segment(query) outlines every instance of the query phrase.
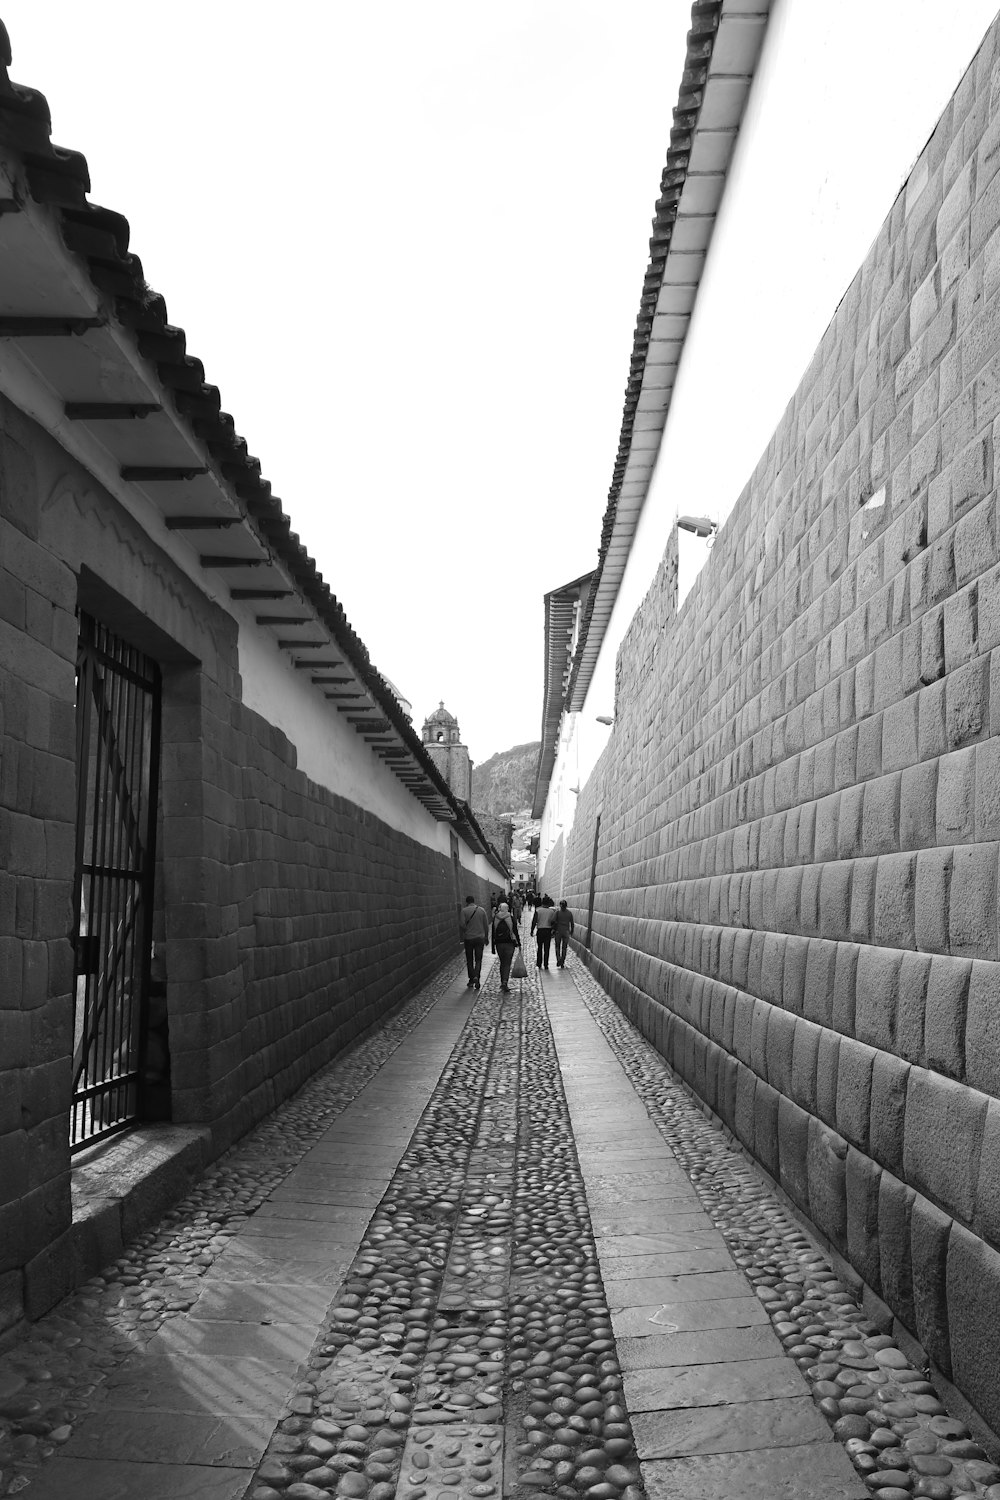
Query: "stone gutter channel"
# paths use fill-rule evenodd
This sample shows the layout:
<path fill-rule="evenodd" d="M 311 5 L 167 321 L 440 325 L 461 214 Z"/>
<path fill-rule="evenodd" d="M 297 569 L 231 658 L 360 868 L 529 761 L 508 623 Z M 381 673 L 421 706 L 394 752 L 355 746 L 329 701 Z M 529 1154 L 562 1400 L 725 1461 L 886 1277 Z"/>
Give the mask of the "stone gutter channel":
<path fill-rule="evenodd" d="M 622 1403 L 621 1378 L 551 1033 L 535 975 L 518 995 L 500 996 L 494 971 L 476 1005 L 364 1237 L 292 1399 L 247 1493 L 253 1500 L 323 1500 L 332 1492 L 356 1500 L 442 1500 L 446 1497 L 557 1496 L 562 1500 L 643 1500 L 631 1431 Z"/>

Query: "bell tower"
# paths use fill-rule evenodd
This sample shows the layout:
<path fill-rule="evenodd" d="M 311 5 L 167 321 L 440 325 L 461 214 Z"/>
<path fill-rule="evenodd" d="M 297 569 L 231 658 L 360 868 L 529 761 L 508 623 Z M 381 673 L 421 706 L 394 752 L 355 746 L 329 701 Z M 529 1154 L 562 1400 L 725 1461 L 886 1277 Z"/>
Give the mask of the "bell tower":
<path fill-rule="evenodd" d="M 442 700 L 438 709 L 428 716 L 423 725 L 422 738 L 425 749 L 457 798 L 468 803 L 471 798 L 471 774 L 472 764 L 467 747 L 462 744 L 460 730 L 457 719 L 447 711 Z"/>

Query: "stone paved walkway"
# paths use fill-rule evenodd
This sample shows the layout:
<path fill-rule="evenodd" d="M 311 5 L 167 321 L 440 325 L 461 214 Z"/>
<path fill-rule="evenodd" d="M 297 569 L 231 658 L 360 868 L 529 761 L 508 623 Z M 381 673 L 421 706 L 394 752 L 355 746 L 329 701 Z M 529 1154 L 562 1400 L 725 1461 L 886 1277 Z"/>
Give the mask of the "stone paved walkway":
<path fill-rule="evenodd" d="M 707 1123 L 657 1057 L 572 956 L 566 970 L 531 971 L 519 994 L 501 996 L 495 967 L 473 998 L 457 959 L 380 1034 L 331 1067 L 231 1153 L 163 1224 L 0 1359 L 0 1495 L 28 1490 L 30 1500 L 463 1500 L 643 1500 L 893 1499 L 977 1494 L 1000 1500 L 1000 1473 L 944 1408 L 929 1382 L 872 1323 L 749 1165 Z"/>

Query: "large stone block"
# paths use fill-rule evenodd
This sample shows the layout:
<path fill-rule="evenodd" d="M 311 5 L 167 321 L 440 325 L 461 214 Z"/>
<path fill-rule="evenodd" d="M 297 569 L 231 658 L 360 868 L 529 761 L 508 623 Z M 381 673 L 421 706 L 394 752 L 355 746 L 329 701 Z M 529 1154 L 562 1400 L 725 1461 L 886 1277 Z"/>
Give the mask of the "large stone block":
<path fill-rule="evenodd" d="M 931 961 L 926 998 L 924 1048 L 927 1066 L 934 1071 L 959 1079 L 963 1076 L 965 1068 L 965 1044 L 967 1004 L 972 964 L 968 961 L 935 956 Z"/>
<path fill-rule="evenodd" d="M 855 1034 L 858 1040 L 876 1048 L 891 1050 L 895 1041 L 899 992 L 899 979 L 902 954 L 892 948 L 863 946 L 859 951 L 857 966 L 855 1016 Z"/>
<path fill-rule="evenodd" d="M 918 854 L 915 897 L 915 942 L 921 951 L 934 953 L 947 953 L 949 944 L 948 917 L 953 855 L 954 851 L 949 848 L 922 849 Z"/>
<path fill-rule="evenodd" d="M 937 814 L 937 841 L 939 845 L 951 845 L 969 842 L 975 838 L 975 825 L 976 749 L 972 747 L 941 756 L 938 769 Z"/>
<path fill-rule="evenodd" d="M 778 1177 L 782 1187 L 789 1196 L 803 1211 L 808 1212 L 809 1204 L 809 1184 L 808 1161 L 809 1137 L 809 1115 L 788 1098 L 780 1097 L 778 1104 L 778 1152 L 779 1168 Z"/>
<path fill-rule="evenodd" d="M 919 692 L 918 717 L 918 748 L 921 759 L 928 759 L 945 754 L 949 750 L 945 726 L 945 682 L 934 681 L 932 677 L 925 677 L 926 686 Z M 938 677 L 944 671 L 942 655 Z"/>
<path fill-rule="evenodd" d="M 769 1085 L 758 1078 L 754 1099 L 754 1127 L 753 1148 L 754 1154 L 773 1178 L 779 1178 L 779 1104 L 781 1096 Z"/>
<path fill-rule="evenodd" d="M 848 1037 L 841 1037 L 838 1059 L 836 1119 L 838 1132 L 864 1153 L 869 1153 L 872 1077 L 876 1050 Z"/>
<path fill-rule="evenodd" d="M 872 941 L 893 948 L 913 948 L 915 943 L 916 854 L 887 854 L 878 861 L 873 918 Z"/>
<path fill-rule="evenodd" d="M 782 1094 L 790 1095 L 792 1088 L 794 1043 L 797 1021 L 795 1016 L 777 1007 L 772 1007 L 768 1014 L 766 1037 L 766 1071 L 764 1075 L 768 1083 Z"/>
<path fill-rule="evenodd" d="M 950 951 L 953 955 L 977 959 L 996 959 L 998 955 L 997 878 L 998 844 L 991 843 L 966 845 L 954 849 L 948 921 Z"/>
<path fill-rule="evenodd" d="M 916 1326 L 911 1253 L 911 1220 L 914 1191 L 885 1170 L 880 1178 L 878 1218 L 879 1261 L 882 1286 L 881 1295 L 897 1317 L 912 1331 Z"/>
<path fill-rule="evenodd" d="M 973 962 L 970 975 L 966 1013 L 965 1050 L 967 1080 L 973 1086 L 995 1097 L 1000 1097 L 1000 965 L 990 962 Z"/>
<path fill-rule="evenodd" d="M 904 1174 L 904 1132 L 908 1078 L 911 1065 L 886 1052 L 879 1052 L 874 1059 L 871 1085 L 870 1120 L 870 1147 L 872 1158 L 901 1178 Z"/>
<path fill-rule="evenodd" d="M 990 1098 L 988 1102 L 984 1124 L 976 1198 L 976 1211 L 973 1223 L 973 1228 L 996 1248 L 1000 1250 L 1000 1103 Z"/>
<path fill-rule="evenodd" d="M 793 1037 L 791 1084 L 788 1093 L 803 1109 L 811 1114 L 817 1111 L 817 1073 L 820 1039 L 823 1034 L 821 1028 L 805 1018 L 796 1018 Z"/>
<path fill-rule="evenodd" d="M 918 1194 L 912 1202 L 910 1214 L 910 1252 L 914 1310 L 914 1332 L 928 1354 L 950 1379 L 952 1371 L 946 1274 L 949 1236 L 953 1226 L 953 1220 Z"/>
<path fill-rule="evenodd" d="M 847 937 L 851 927 L 852 878 L 855 865 L 849 861 L 827 863 L 821 869 L 819 895 L 819 931 L 824 938 L 836 941 Z"/>
<path fill-rule="evenodd" d="M 990 657 L 980 656 L 948 672 L 946 694 L 946 729 L 949 748 L 954 750 L 989 733 Z M 948 639 L 946 613 L 946 652 Z M 975 649 L 974 639 L 968 649 Z M 973 584 L 968 593 L 976 591 Z"/>
<path fill-rule="evenodd" d="M 792 936 L 785 940 L 785 958 L 783 970 L 780 1003 L 785 1010 L 795 1015 L 804 1015 L 805 1002 L 806 978 L 810 944 L 808 940 Z"/>
<path fill-rule="evenodd" d="M 852 878 L 850 936 L 853 941 L 860 943 L 871 942 L 877 869 L 877 858 L 866 858 L 854 861 Z"/>
<path fill-rule="evenodd" d="M 832 1025 L 834 985 L 838 948 L 836 943 L 813 939 L 808 944 L 803 1005 L 803 1015 L 820 1025 Z"/>
<path fill-rule="evenodd" d="M 952 1227 L 947 1252 L 946 1291 L 948 1304 L 951 1363 L 951 1377 L 993 1429 L 1000 1429 L 1000 1384 L 997 1380 L 996 1330 L 1000 1323 L 1000 1254 L 961 1226 Z"/>
<path fill-rule="evenodd" d="M 842 943 L 837 945 L 833 992 L 832 1027 L 846 1035 L 853 1035 L 856 1029 L 857 967 L 862 949 L 854 944 Z"/>
<path fill-rule="evenodd" d="M 751 1153 L 755 1153 L 756 1135 L 757 1128 L 755 1108 L 758 1079 L 750 1067 L 740 1065 L 737 1072 L 735 1095 L 735 1115 L 734 1132 L 739 1140 Z"/>
<path fill-rule="evenodd" d="M 880 1243 L 878 1230 L 881 1169 L 866 1155 L 849 1146 L 846 1162 L 847 1238 L 849 1260 L 871 1289 L 881 1296 Z"/>
<path fill-rule="evenodd" d="M 738 1060 L 749 1067 L 751 1061 L 751 1036 L 755 1002 L 752 996 L 737 991 L 734 1010 L 732 1050 Z"/>
<path fill-rule="evenodd" d="M 986 1096 L 955 1081 L 916 1066 L 910 1070 L 907 1089 L 904 1147 L 904 1173 L 907 1180 L 953 1215 L 968 1223 L 973 1220 L 987 1103 Z"/>
<path fill-rule="evenodd" d="M 924 1057 L 924 1037 L 927 991 L 932 961 L 929 955 L 904 951 L 899 972 L 897 1013 L 893 1050 L 902 1058 L 912 1062 L 922 1062 Z"/>
<path fill-rule="evenodd" d="M 888 772 L 897 772 L 914 765 L 918 756 L 918 726 L 917 699 L 911 695 L 887 706 L 883 714 L 882 768 Z"/>
<path fill-rule="evenodd" d="M 847 1253 L 847 1222 L 846 1163 L 848 1144 L 842 1137 L 825 1127 L 814 1118 L 809 1120 L 808 1157 L 809 1209 L 811 1219 L 842 1253 Z"/>

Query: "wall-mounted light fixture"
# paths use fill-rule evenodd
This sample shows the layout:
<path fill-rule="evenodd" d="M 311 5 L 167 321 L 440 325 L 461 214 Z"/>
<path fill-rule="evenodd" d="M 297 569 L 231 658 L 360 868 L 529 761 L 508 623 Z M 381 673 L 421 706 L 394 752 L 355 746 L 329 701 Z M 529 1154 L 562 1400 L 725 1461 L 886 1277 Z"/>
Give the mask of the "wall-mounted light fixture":
<path fill-rule="evenodd" d="M 613 725 L 615 721 L 614 716 L 597 716 L 596 721 L 607 726 Z"/>
<path fill-rule="evenodd" d="M 705 516 L 691 516 L 685 515 L 678 518 L 676 523 L 679 529 L 689 532 L 702 539 L 710 538 L 718 529 L 718 523 Z"/>

